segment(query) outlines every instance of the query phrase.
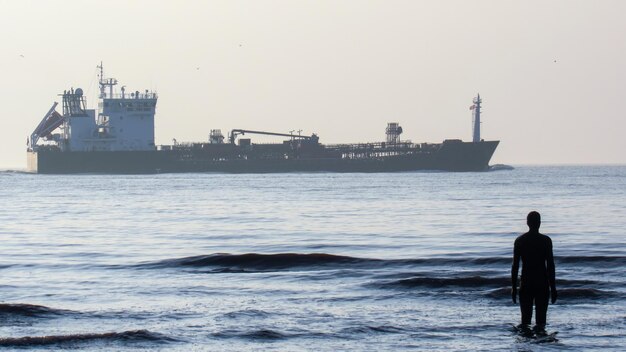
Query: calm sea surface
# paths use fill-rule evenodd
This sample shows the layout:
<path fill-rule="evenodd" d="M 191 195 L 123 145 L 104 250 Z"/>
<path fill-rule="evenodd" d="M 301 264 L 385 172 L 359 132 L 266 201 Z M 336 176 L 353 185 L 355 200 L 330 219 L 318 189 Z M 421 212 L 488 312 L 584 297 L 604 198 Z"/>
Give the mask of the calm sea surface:
<path fill-rule="evenodd" d="M 192 350 L 235 351 L 253 350 L 384 351 L 424 350 L 445 351 L 490 350 L 626 350 L 626 166 L 519 167 L 514 170 L 477 173 L 311 174 L 222 175 L 216 174 L 176 174 L 119 176 L 99 175 L 49 176 L 0 171 L 0 350 Z M 525 216 L 532 209 L 543 213 L 542 232 L 552 237 L 556 259 L 559 301 L 548 309 L 548 332 L 558 332 L 555 340 L 525 338 L 515 332 L 520 310 L 510 302 L 509 285 L 512 244 L 516 236 L 526 231 Z"/>

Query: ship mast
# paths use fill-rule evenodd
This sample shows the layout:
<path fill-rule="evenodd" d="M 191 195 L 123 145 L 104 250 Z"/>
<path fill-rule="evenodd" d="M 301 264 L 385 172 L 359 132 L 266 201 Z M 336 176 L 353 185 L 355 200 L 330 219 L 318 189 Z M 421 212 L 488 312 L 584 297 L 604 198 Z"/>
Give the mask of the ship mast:
<path fill-rule="evenodd" d="M 96 67 L 100 69 L 99 77 L 100 93 L 100 94 L 99 98 L 103 99 L 107 97 L 106 92 L 106 88 L 108 85 L 109 89 L 109 98 L 113 98 L 113 85 L 117 85 L 118 81 L 114 78 L 105 79 L 104 77 L 102 60 L 100 64 Z"/>
<path fill-rule="evenodd" d="M 481 141 L 480 130 L 480 123 L 481 105 L 482 101 L 479 94 L 476 95 L 478 96 L 473 99 L 474 106 L 473 104 L 470 108 L 473 112 L 473 142 L 479 142 Z"/>

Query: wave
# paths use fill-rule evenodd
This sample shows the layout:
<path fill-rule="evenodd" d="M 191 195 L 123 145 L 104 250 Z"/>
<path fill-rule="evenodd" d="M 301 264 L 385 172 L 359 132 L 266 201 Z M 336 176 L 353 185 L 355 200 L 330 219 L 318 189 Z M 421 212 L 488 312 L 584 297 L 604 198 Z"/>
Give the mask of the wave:
<path fill-rule="evenodd" d="M 33 174 L 31 173 L 24 169 L 0 169 L 0 175 L 22 174 Z"/>
<path fill-rule="evenodd" d="M 557 263 L 570 264 L 577 264 L 582 263 L 586 264 L 591 263 L 596 263 L 609 264 L 613 265 L 616 264 L 626 265 L 626 256 L 567 256 L 565 257 L 556 257 L 555 260 Z"/>
<path fill-rule="evenodd" d="M 229 312 L 224 314 L 224 317 L 231 318 L 231 319 L 242 318 L 262 318 L 266 317 L 270 315 L 271 314 L 262 310 L 252 309 L 245 309 L 247 310 L 242 310 Z"/>
<path fill-rule="evenodd" d="M 56 309 L 44 306 L 39 305 L 27 304 L 19 304 L 21 303 L 14 304 L 4 303 L 0 305 L 0 317 L 20 316 L 25 317 L 42 317 L 59 315 L 78 314 L 78 313 L 73 311 L 61 309 Z"/>
<path fill-rule="evenodd" d="M 558 303 L 565 303 L 572 301 L 607 299 L 623 299 L 626 295 L 616 291 L 605 290 L 590 288 L 563 288 L 558 290 Z M 504 287 L 489 291 L 486 295 L 489 297 L 497 299 L 511 299 L 511 291 L 510 287 Z"/>
<path fill-rule="evenodd" d="M 284 339 L 288 337 L 288 335 L 274 330 L 268 329 L 260 329 L 256 330 L 248 331 L 228 330 L 214 333 L 211 335 L 218 338 L 239 338 L 257 340 L 277 340 Z"/>
<path fill-rule="evenodd" d="M 171 342 L 176 340 L 161 334 L 148 331 L 149 330 L 132 330 L 130 331 L 119 332 L 97 333 L 76 334 L 45 336 L 29 336 L 13 338 L 14 337 L 0 338 L 0 346 L 5 347 L 54 345 L 59 344 L 84 342 L 99 341 L 142 342 Z"/>
<path fill-rule="evenodd" d="M 166 268 L 202 268 L 206 267 L 213 268 L 209 273 L 230 273 L 260 271 L 282 270 L 310 268 L 337 269 L 349 267 L 370 268 L 380 268 L 392 266 L 430 266 L 434 267 L 443 266 L 489 266 L 510 267 L 513 258 L 507 256 L 481 257 L 447 257 L 396 259 L 386 259 L 364 258 L 323 253 L 288 253 L 266 254 L 252 253 L 240 254 L 217 253 L 213 254 L 161 260 L 154 262 L 142 263 L 131 267 L 147 269 Z M 580 265 L 591 264 L 595 267 L 601 264 L 614 266 L 621 263 L 626 266 L 626 257 L 620 256 L 566 256 L 554 258 L 557 264 L 576 264 Z"/>
<path fill-rule="evenodd" d="M 510 282 L 510 278 L 500 277 L 469 276 L 471 277 L 415 277 L 397 280 L 373 282 L 367 285 L 379 288 L 413 288 L 418 287 L 433 288 L 456 287 L 497 287 L 505 285 Z"/>
<path fill-rule="evenodd" d="M 506 170 L 506 171 L 515 169 L 513 166 L 504 164 L 495 164 L 489 166 L 488 171 L 501 171 Z"/>
<path fill-rule="evenodd" d="M 482 288 L 499 287 L 510 287 L 511 281 L 510 277 L 491 277 L 476 275 L 471 276 L 436 277 L 422 276 L 416 276 L 407 278 L 391 280 L 384 280 L 373 282 L 366 285 L 377 288 L 433 288 L 437 289 L 444 288 L 453 288 L 457 287 L 466 288 L 474 288 L 478 289 Z M 582 286 L 602 286 L 607 284 L 590 280 L 566 280 L 560 279 L 555 282 L 557 282 L 557 287 L 570 287 L 569 290 L 582 289 L 586 288 L 576 288 Z M 510 292 L 510 288 L 506 288 Z"/>
<path fill-rule="evenodd" d="M 352 327 L 343 329 L 342 332 L 350 335 L 355 334 L 362 334 L 383 333 L 391 333 L 389 334 L 397 333 L 402 333 L 406 331 L 405 329 L 398 327 L 390 325 L 361 325 L 363 326 Z"/>
<path fill-rule="evenodd" d="M 210 271 L 215 273 L 226 272 L 243 272 L 257 270 L 284 270 L 294 268 L 317 268 L 321 267 L 337 269 L 345 267 L 381 267 L 403 265 L 426 265 L 431 266 L 454 265 L 477 265 L 510 264 L 511 258 L 493 257 L 445 258 L 446 257 L 407 259 L 394 259 L 386 260 L 382 259 L 366 258 L 320 253 L 292 253 L 260 254 L 256 253 L 238 254 L 219 253 L 215 254 L 169 259 L 141 264 L 134 266 L 141 268 L 166 268 L 189 267 L 199 268 L 204 267 L 214 267 L 222 269 Z"/>
<path fill-rule="evenodd" d="M 623 298 L 624 294 L 614 291 L 605 290 L 589 288 L 566 288 L 558 291 L 558 297 L 565 300 L 570 299 L 591 299 L 614 298 Z"/>
<path fill-rule="evenodd" d="M 250 340 L 259 340 L 272 341 L 283 340 L 291 338 L 321 338 L 326 339 L 332 337 L 332 335 L 320 332 L 316 332 L 303 330 L 299 330 L 294 332 L 283 332 L 266 328 L 258 328 L 260 329 L 246 330 L 242 330 L 230 329 L 212 333 L 211 335 L 216 338 L 221 338 L 225 339 L 234 338 Z"/>
<path fill-rule="evenodd" d="M 212 336 L 216 338 L 235 338 L 253 340 L 261 340 L 272 341 L 283 340 L 291 338 L 321 338 L 325 339 L 332 338 L 346 338 L 346 336 L 352 336 L 356 334 L 363 334 L 367 335 L 376 334 L 394 334 L 407 332 L 402 328 L 390 325 L 361 325 L 342 329 L 339 333 L 327 333 L 308 331 L 288 332 L 281 332 L 276 330 L 264 328 L 251 330 L 225 330 L 213 333 Z"/>
<path fill-rule="evenodd" d="M 145 268 L 165 268 L 188 267 L 225 267 L 243 269 L 262 270 L 275 269 L 273 270 L 303 267 L 316 267 L 333 265 L 338 266 L 349 264 L 355 264 L 371 262 L 371 261 L 380 262 L 379 260 L 371 259 L 366 259 L 321 253 L 301 254 L 294 253 L 262 254 L 252 253 L 237 255 L 235 254 L 216 254 L 196 256 L 164 260 L 152 263 L 140 264 L 139 266 Z"/>
<path fill-rule="evenodd" d="M 512 255 L 510 256 L 478 257 L 461 257 L 449 258 L 443 257 L 435 258 L 413 259 L 404 260 L 405 262 L 414 264 L 453 265 L 494 265 L 498 264 L 503 265 L 512 265 Z M 556 264 L 605 264 L 610 265 L 621 264 L 622 266 L 626 266 L 626 256 L 557 256 L 554 258 Z"/>

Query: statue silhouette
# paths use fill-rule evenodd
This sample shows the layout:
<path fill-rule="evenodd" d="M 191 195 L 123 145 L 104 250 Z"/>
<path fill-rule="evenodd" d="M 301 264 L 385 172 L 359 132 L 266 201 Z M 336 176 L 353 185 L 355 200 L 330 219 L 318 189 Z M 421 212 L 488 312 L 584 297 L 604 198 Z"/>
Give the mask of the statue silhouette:
<path fill-rule="evenodd" d="M 557 299 L 557 293 L 555 281 L 555 267 L 553 257 L 552 240 L 547 236 L 539 233 L 541 218 L 539 212 L 531 211 L 527 217 L 528 232 L 520 236 L 515 240 L 513 261 L 511 274 L 512 284 L 512 301 L 516 304 L 517 294 L 517 282 L 520 258 L 522 262 L 522 272 L 519 296 L 522 325 L 531 325 L 533 305 L 534 303 L 536 313 L 535 320 L 537 329 L 541 330 L 545 328 L 549 297 L 554 305 Z"/>

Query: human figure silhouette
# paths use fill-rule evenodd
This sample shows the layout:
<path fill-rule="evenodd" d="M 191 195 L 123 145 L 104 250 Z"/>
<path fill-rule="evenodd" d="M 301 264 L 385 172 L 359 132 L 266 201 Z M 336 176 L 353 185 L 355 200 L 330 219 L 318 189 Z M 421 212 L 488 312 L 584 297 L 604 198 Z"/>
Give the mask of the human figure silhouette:
<path fill-rule="evenodd" d="M 512 282 L 512 301 L 517 304 L 517 282 L 520 258 L 522 262 L 522 272 L 519 296 L 522 323 L 525 327 L 531 324 L 533 306 L 534 302 L 536 315 L 535 320 L 537 330 L 544 330 L 546 323 L 546 317 L 548 306 L 548 301 L 550 297 L 553 305 L 557 299 L 557 293 L 555 281 L 555 267 L 553 257 L 552 240 L 547 236 L 539 233 L 541 218 L 539 212 L 531 211 L 527 217 L 528 232 L 520 236 L 515 240 L 513 261 L 511 274 Z"/>

